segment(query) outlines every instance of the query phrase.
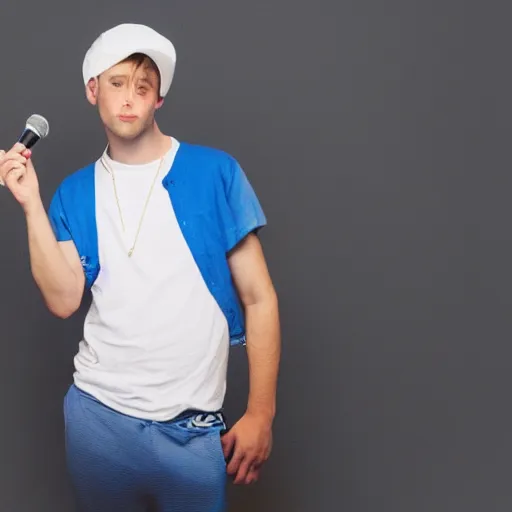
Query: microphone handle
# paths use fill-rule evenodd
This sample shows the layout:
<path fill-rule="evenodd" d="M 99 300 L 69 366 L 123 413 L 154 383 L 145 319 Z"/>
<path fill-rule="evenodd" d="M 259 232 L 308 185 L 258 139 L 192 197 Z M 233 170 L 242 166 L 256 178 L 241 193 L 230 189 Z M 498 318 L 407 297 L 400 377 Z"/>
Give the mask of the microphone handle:
<path fill-rule="evenodd" d="M 23 144 L 28 149 L 32 148 L 35 144 L 40 138 L 40 136 L 30 129 L 25 129 L 22 134 L 19 140 L 19 142 Z"/>

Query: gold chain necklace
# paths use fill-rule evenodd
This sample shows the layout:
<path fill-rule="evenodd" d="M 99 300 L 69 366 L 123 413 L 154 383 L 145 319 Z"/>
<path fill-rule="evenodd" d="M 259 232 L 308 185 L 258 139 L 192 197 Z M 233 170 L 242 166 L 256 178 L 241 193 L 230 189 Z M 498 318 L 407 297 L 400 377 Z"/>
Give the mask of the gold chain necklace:
<path fill-rule="evenodd" d="M 134 251 L 138 238 L 141 228 L 142 224 L 149 202 L 151 196 L 158 176 L 160 174 L 161 168 L 165 159 L 165 155 L 161 159 L 156 173 L 154 177 L 148 194 L 146 199 L 135 236 L 134 241 L 132 246 L 128 252 L 128 257 L 131 257 Z M 116 186 L 115 176 L 113 171 L 109 165 L 107 164 L 105 156 L 106 150 L 105 151 L 101 158 L 101 162 L 107 171 L 112 177 L 115 197 L 123 231 L 124 232 L 126 231 L 123 217 L 119 199 Z"/>

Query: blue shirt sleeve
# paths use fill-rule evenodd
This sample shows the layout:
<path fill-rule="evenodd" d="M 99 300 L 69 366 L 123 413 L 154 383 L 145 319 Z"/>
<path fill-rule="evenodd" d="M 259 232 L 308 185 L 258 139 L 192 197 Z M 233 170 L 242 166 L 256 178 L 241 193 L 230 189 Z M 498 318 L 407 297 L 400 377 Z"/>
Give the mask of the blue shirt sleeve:
<path fill-rule="evenodd" d="M 227 252 L 232 249 L 244 238 L 251 232 L 256 232 L 267 223 L 266 218 L 256 194 L 245 173 L 239 164 L 236 160 L 232 160 L 231 165 L 230 181 L 227 185 L 226 190 L 227 201 L 231 215 L 231 225 L 227 230 Z"/>
<path fill-rule="evenodd" d="M 62 203 L 61 192 L 61 188 L 59 187 L 54 195 L 50 204 L 48 215 L 51 226 L 58 242 L 72 240 L 72 238 L 66 214 Z"/>

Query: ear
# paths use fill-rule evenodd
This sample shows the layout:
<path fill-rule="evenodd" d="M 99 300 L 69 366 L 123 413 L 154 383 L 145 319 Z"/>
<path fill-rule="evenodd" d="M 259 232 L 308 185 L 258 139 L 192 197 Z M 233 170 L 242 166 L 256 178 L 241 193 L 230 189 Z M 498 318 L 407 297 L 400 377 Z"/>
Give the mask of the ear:
<path fill-rule="evenodd" d="M 96 105 L 97 104 L 98 92 L 98 80 L 97 78 L 93 78 L 91 79 L 90 79 L 86 86 L 86 96 L 88 100 L 92 105 Z"/>
<path fill-rule="evenodd" d="M 164 98 L 162 97 L 160 97 L 157 102 L 155 106 L 155 110 L 157 110 L 161 108 L 164 103 Z"/>

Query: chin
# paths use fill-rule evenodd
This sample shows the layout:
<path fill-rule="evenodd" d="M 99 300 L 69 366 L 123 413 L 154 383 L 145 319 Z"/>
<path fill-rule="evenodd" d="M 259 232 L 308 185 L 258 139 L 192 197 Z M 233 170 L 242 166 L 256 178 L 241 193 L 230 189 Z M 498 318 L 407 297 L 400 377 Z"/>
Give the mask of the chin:
<path fill-rule="evenodd" d="M 109 130 L 116 136 L 120 138 L 129 140 L 133 140 L 139 137 L 142 133 L 144 131 L 142 127 L 138 126 L 128 125 L 129 124 L 119 126 L 116 122 L 116 125 L 109 127 Z"/>

